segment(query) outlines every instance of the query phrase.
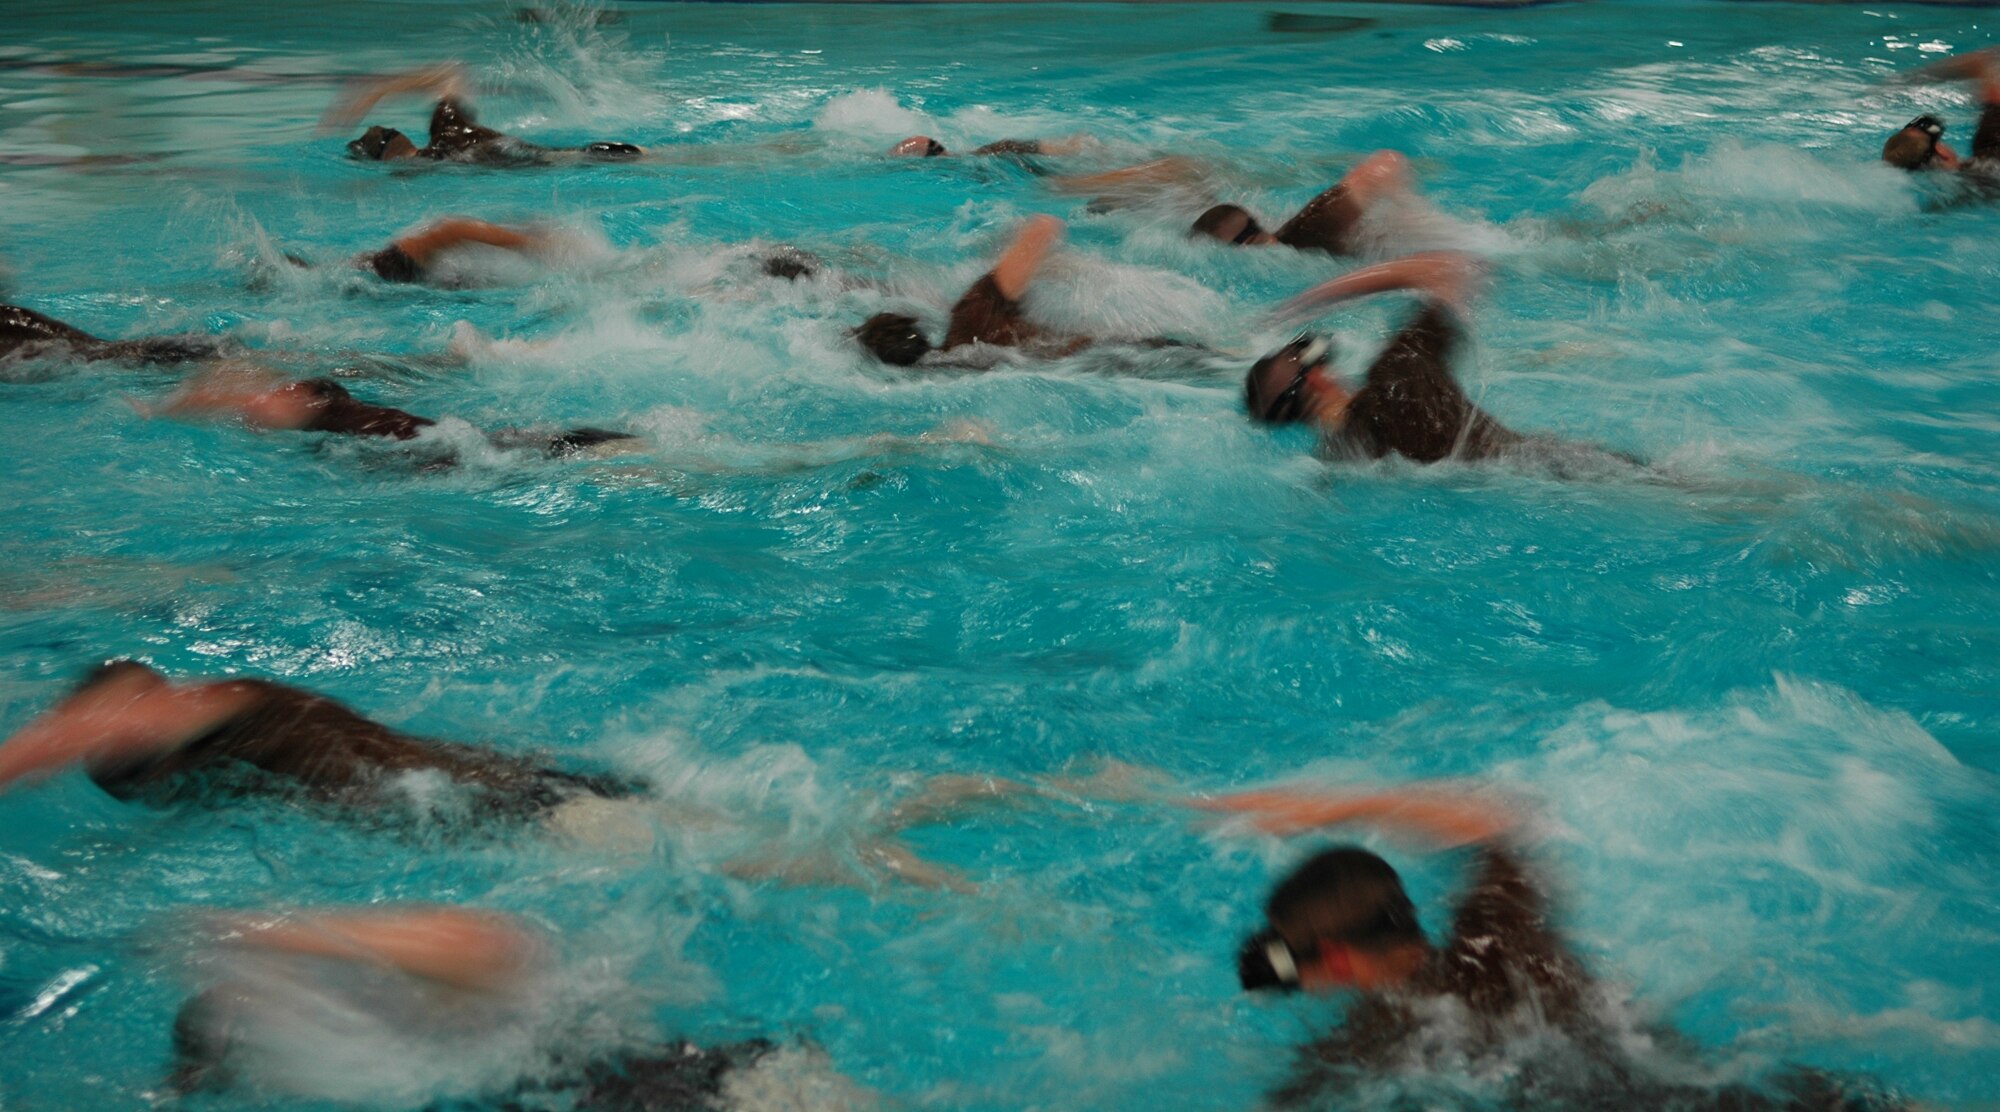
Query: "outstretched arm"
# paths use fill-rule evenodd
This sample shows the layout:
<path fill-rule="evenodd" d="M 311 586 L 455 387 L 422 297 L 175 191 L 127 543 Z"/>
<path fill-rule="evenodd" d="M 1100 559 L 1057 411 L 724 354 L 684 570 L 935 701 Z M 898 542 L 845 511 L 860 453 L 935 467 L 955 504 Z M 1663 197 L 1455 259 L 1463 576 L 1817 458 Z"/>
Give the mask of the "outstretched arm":
<path fill-rule="evenodd" d="M 443 219 L 421 231 L 397 239 L 392 242 L 420 266 L 428 266 L 437 253 L 467 243 L 483 244 L 517 251 L 531 249 L 541 243 L 541 237 L 535 233 L 462 217 Z"/>
<path fill-rule="evenodd" d="M 1058 177 L 1049 180 L 1050 187 L 1059 192 L 1075 194 L 1114 192 L 1143 187 L 1159 187 L 1197 184 L 1203 177 L 1202 166 L 1190 159 L 1179 157 L 1168 157 L 1125 168 L 1095 174 Z"/>
<path fill-rule="evenodd" d="M 1303 789 L 1270 789 L 1190 801 L 1197 809 L 1249 815 L 1257 829 L 1283 835 L 1343 823 L 1367 823 L 1392 831 L 1420 836 L 1442 848 L 1493 841 L 1515 827 L 1515 815 L 1487 798 L 1449 789 L 1417 787 L 1397 791 L 1346 797 Z"/>
<path fill-rule="evenodd" d="M 147 416 L 162 415 L 185 419 L 218 416 L 238 417 L 251 427 L 269 429 L 301 429 L 311 421 L 314 400 L 294 384 L 289 384 L 271 371 L 246 363 L 223 364 L 188 381 L 183 387 L 158 407 L 138 407 Z"/>
<path fill-rule="evenodd" d="M 363 79 L 350 84 L 323 116 L 319 125 L 322 133 L 348 127 L 359 122 L 379 102 L 391 96 L 415 94 L 432 96 L 440 99 L 463 96 L 469 88 L 469 79 L 463 66 L 457 63 L 445 63 L 438 65 L 378 78 Z"/>
<path fill-rule="evenodd" d="M 992 270 L 995 283 L 1002 295 L 1011 300 L 1021 299 L 1049 251 L 1063 236 L 1065 227 L 1062 221 L 1054 216 L 1038 215 L 1028 220 Z"/>
<path fill-rule="evenodd" d="M 535 933 L 517 918 L 494 912 L 414 905 L 338 913 L 288 916 L 229 915 L 213 920 L 211 924 L 241 944 L 274 951 L 374 962 L 459 988 L 482 990 L 503 988 L 531 964 L 542 948 Z"/>
<path fill-rule="evenodd" d="M 1474 258 L 1457 252 L 1427 252 L 1354 270 L 1286 301 L 1273 314 L 1278 321 L 1309 319 L 1335 304 L 1382 292 L 1405 289 L 1414 290 L 1463 313 L 1480 268 Z"/>
<path fill-rule="evenodd" d="M 1937 82 L 1962 80 L 1977 84 L 1982 104 L 2000 104 L 2000 49 L 1988 48 L 1953 56 L 1913 71 L 1900 79 L 1907 83 Z"/>
<path fill-rule="evenodd" d="M 170 752 L 247 710 L 257 697 L 253 689 L 232 682 L 175 686 L 147 670 L 135 669 L 108 677 L 78 691 L 0 744 L 0 791 L 18 780 L 45 776 L 77 764 L 124 761 Z"/>

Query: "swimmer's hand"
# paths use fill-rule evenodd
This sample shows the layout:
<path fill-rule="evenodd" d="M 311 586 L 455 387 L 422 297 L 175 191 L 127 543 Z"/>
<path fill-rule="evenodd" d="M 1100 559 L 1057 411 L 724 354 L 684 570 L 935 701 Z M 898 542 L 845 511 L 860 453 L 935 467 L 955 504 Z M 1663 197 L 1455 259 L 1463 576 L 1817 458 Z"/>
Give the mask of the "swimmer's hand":
<path fill-rule="evenodd" d="M 215 683 L 174 686 L 150 671 L 136 670 L 109 676 L 78 691 L 0 744 L 0 790 L 20 779 L 42 777 L 78 764 L 121 764 L 170 752 L 251 708 L 258 697 L 256 691 L 238 683 Z"/>
<path fill-rule="evenodd" d="M 211 917 L 205 925 L 222 941 L 260 949 L 386 965 L 417 976 L 467 990 L 487 992 L 506 990 L 538 962 L 543 948 L 540 937 L 523 921 L 502 913 L 461 908 L 409 905 L 338 913 L 279 916 L 237 913 Z"/>
<path fill-rule="evenodd" d="M 1203 810 L 1248 816 L 1254 829 L 1273 834 L 1290 834 L 1325 826 L 1354 822 L 1376 825 L 1390 831 L 1415 834 L 1443 848 L 1495 840 L 1516 827 L 1514 813 L 1494 801 L 1472 794 L 1437 788 L 1418 788 L 1360 796 L 1343 796 L 1299 788 L 1277 788 L 1188 801 L 1189 806 Z"/>
<path fill-rule="evenodd" d="M 361 121 L 372 108 L 385 98 L 396 95 L 419 94 L 445 99 L 464 96 L 470 89 L 470 81 L 466 69 L 458 63 L 446 63 L 387 76 L 361 79 L 349 84 L 321 118 L 318 130 L 323 134 L 353 126 Z"/>
<path fill-rule="evenodd" d="M 1293 324 L 1314 318 L 1333 305 L 1376 293 L 1407 289 L 1447 306 L 1462 316 L 1467 314 L 1472 296 L 1485 269 L 1473 256 L 1457 252 L 1425 252 L 1355 270 L 1307 291 L 1287 301 L 1271 314 L 1272 323 Z"/>

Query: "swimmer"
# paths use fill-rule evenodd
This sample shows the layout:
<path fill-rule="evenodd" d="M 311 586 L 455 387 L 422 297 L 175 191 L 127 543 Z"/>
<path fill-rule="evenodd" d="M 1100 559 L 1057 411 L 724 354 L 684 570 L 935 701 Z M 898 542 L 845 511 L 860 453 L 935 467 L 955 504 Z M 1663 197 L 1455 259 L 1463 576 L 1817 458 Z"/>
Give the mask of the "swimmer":
<path fill-rule="evenodd" d="M 1300 250 L 1319 250 L 1342 256 L 1360 254 L 1363 219 L 1381 204 L 1415 199 L 1408 160 L 1397 152 L 1383 149 L 1362 160 L 1329 189 L 1313 199 L 1274 232 L 1266 229 L 1249 210 L 1234 204 L 1212 204 L 1219 175 L 1202 162 L 1184 157 L 1169 157 L 1101 173 L 1054 178 L 1050 186 L 1058 192 L 1092 197 L 1090 211 L 1097 212 L 1171 200 L 1175 207 L 1208 205 L 1189 228 L 1189 236 L 1210 238 L 1236 246 L 1286 245 Z"/>
<path fill-rule="evenodd" d="M 318 432 L 409 441 L 437 423 L 433 419 L 356 399 L 344 386 L 326 377 L 287 382 L 258 367 L 235 365 L 220 367 L 189 382 L 157 410 L 141 410 L 181 417 L 215 414 L 235 416 L 254 429 Z M 534 448 L 552 459 L 588 454 L 598 456 L 618 454 L 641 447 L 644 441 L 632 434 L 586 426 L 552 433 L 505 429 L 488 436 L 499 449 Z"/>
<path fill-rule="evenodd" d="M 419 231 L 398 237 L 385 249 L 356 257 L 351 264 L 357 268 L 369 271 L 389 283 L 426 284 L 432 280 L 435 265 L 444 253 L 468 245 L 493 247 L 525 254 L 533 252 L 547 245 L 548 234 L 534 229 L 510 227 L 464 217 L 448 217 L 435 222 Z M 312 264 L 296 256 L 286 255 L 287 260 L 297 266 L 309 268 Z"/>
<path fill-rule="evenodd" d="M 1989 178 L 2000 178 L 2000 51 L 1990 48 L 1949 58 L 1909 74 L 1904 80 L 1914 82 L 1963 80 L 1975 83 L 1982 108 L 1980 121 L 1972 141 L 1970 159 L 1964 159 L 1941 139 L 1946 127 L 1938 117 L 1927 114 L 1917 118 L 1888 138 L 1882 149 L 1882 160 L 1906 171 L 1932 170 L 1973 172 Z"/>
<path fill-rule="evenodd" d="M 992 269 L 970 286 L 953 307 L 943 344 L 935 348 L 910 316 L 884 312 L 872 317 L 854 332 L 861 345 L 887 364 L 910 367 L 934 350 L 947 351 L 975 344 L 1024 349 L 1033 354 L 1055 357 L 1074 353 L 1092 342 L 1087 338 L 1053 334 L 1027 321 L 1021 301 L 1051 248 L 1063 237 L 1064 223 L 1053 216 L 1041 215 L 1028 219 Z"/>
<path fill-rule="evenodd" d="M 549 149 L 479 125 L 464 99 L 469 83 L 463 68 L 455 64 L 427 68 L 389 77 L 368 80 L 350 87 L 320 121 L 323 131 L 358 123 L 377 103 L 390 96 L 415 94 L 438 97 L 429 125 L 429 143 L 421 149 L 399 130 L 376 125 L 346 145 L 351 156 L 361 160 L 388 161 L 423 159 L 500 166 L 542 165 L 563 157 L 600 161 L 631 161 L 644 155 L 643 148 L 624 142 L 594 142 L 575 150 Z"/>
<path fill-rule="evenodd" d="M 471 813 L 486 819 L 530 821 L 550 815 L 573 799 L 623 799 L 639 794 L 644 786 L 612 777 L 564 771 L 505 753 L 404 734 L 372 721 L 331 700 L 276 682 L 254 679 L 175 683 L 138 661 L 117 660 L 93 670 L 70 695 L 0 744 L 0 790 L 80 764 L 99 787 L 117 799 L 166 804 L 197 790 L 212 777 L 226 778 L 231 789 L 250 794 L 299 794 L 314 801 L 381 814 L 383 805 L 394 801 L 392 778 L 407 773 L 435 773 L 465 790 Z"/>
<path fill-rule="evenodd" d="M 1314 198 L 1275 231 L 1267 231 L 1248 210 L 1233 204 L 1218 204 L 1204 211 L 1190 227 L 1190 236 L 1204 236 L 1236 246 L 1261 246 L 1280 244 L 1302 250 L 1319 250 L 1340 256 L 1356 255 L 1358 226 L 1371 208 L 1390 198 L 1413 195 L 1408 160 L 1398 152 L 1383 149 L 1367 157 L 1329 189 Z"/>
<path fill-rule="evenodd" d="M 222 343 L 214 338 L 195 335 L 150 337 L 121 341 L 105 340 L 27 308 L 0 304 L 0 359 L 71 358 L 86 361 L 114 361 L 151 364 L 172 364 L 212 358 L 222 350 Z"/>
<path fill-rule="evenodd" d="M 1421 786 L 1382 794 L 1343 797 L 1288 789 L 1256 791 L 1195 802 L 1197 808 L 1244 815 L 1263 833 L 1290 834 L 1331 825 L 1361 823 L 1424 840 L 1439 849 L 1470 848 L 1471 870 L 1440 943 L 1430 941 L 1395 869 L 1378 855 L 1354 845 L 1322 850 L 1294 869 L 1268 897 L 1264 927 L 1245 941 L 1237 957 L 1238 978 L 1244 990 L 1354 994 L 1340 1027 L 1299 1050 L 1291 1079 L 1271 1096 L 1277 1107 L 1325 1107 L 1372 1078 L 1407 1073 L 1432 1058 L 1454 1073 L 1467 1071 L 1467 1058 L 1534 1055 L 1530 1063 L 1498 1061 L 1490 1074 L 1507 1078 L 1507 1107 L 1529 1109 L 1650 1108 L 1752 1112 L 1781 1109 L 1860 1110 L 1904 1107 L 1872 1086 L 1809 1070 L 1786 1069 L 1760 1089 L 1734 1084 L 1707 1090 L 1676 1079 L 1690 1074 L 1673 1033 L 1623 1031 L 1598 1003 L 1605 995 L 1553 925 L 1550 901 L 1516 845 L 1517 816 L 1495 801 L 1438 787 Z"/>
<path fill-rule="evenodd" d="M 1083 134 L 1062 139 L 1040 140 L 1002 139 L 977 148 L 970 153 L 975 156 L 1051 156 L 1058 157 L 1076 154 L 1088 148 L 1093 141 Z M 894 157 L 944 157 L 952 154 L 938 140 L 918 134 L 898 143 L 887 152 Z"/>
<path fill-rule="evenodd" d="M 1332 342 L 1309 332 L 1256 362 L 1245 377 L 1245 407 L 1256 422 L 1278 425 L 1308 423 L 1318 428 L 1326 455 L 1375 460 L 1395 453 L 1422 464 L 1448 459 L 1483 460 L 1512 454 L 1536 457 L 1559 471 L 1616 460 L 1622 468 L 1640 461 L 1589 446 L 1516 433 L 1492 418 L 1469 399 L 1453 378 L 1450 359 L 1461 338 L 1463 313 L 1479 268 L 1467 255 L 1428 252 L 1355 270 L 1295 297 L 1279 311 L 1282 317 L 1312 316 L 1330 305 L 1375 293 L 1407 289 L 1420 295 L 1420 309 L 1369 366 L 1362 388 L 1351 392 L 1331 375 Z"/>
<path fill-rule="evenodd" d="M 329 699 L 277 682 L 256 679 L 174 682 L 141 662 L 118 659 L 95 669 L 65 698 L 0 743 L 0 792 L 80 766 L 103 791 L 120 800 L 159 806 L 227 794 L 301 799 L 383 823 L 421 817 L 407 809 L 419 800 L 406 775 L 440 778 L 459 790 L 464 816 L 493 827 L 537 825 L 548 834 L 594 848 L 641 852 L 652 849 L 654 819 L 689 829 L 757 829 L 740 815 L 652 796 L 643 780 L 560 769 L 529 759 L 463 744 L 413 736 L 372 721 Z M 899 836 L 911 828 L 942 823 L 971 808 L 1038 795 L 1067 802 L 1069 795 L 997 778 L 947 775 L 927 778 L 915 793 L 871 819 L 851 839 L 823 839 L 804 849 L 780 844 L 739 853 L 722 863 L 723 871 L 739 879 L 801 885 L 874 886 L 885 881 L 966 893 L 974 887 L 957 873 L 920 858 Z"/>
<path fill-rule="evenodd" d="M 182 1096 L 231 1088 L 375 1105 L 407 1102 L 410 1088 L 484 1096 L 507 1108 L 576 1107 L 616 1112 L 736 1107 L 735 1098 L 805 1086 L 815 1089 L 810 1107 L 847 1107 L 873 1103 L 813 1049 L 757 1039 L 704 1047 L 688 1041 L 642 1041 L 622 1049 L 540 1048 L 559 1020 L 548 987 L 556 970 L 551 939 L 520 917 L 469 908 L 394 904 L 335 910 L 210 914 L 199 924 L 210 943 L 197 993 L 183 1004 L 174 1022 L 169 1090 Z"/>

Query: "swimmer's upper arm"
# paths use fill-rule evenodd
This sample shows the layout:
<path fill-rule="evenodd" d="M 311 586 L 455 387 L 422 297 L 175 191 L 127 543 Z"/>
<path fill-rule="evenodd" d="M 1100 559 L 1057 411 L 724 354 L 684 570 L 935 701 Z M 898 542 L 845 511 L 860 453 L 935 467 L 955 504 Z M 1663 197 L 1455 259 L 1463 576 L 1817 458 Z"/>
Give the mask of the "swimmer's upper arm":
<path fill-rule="evenodd" d="M 1039 215 L 1031 218 L 1018 233 L 991 272 L 996 286 L 1001 294 L 1010 300 L 1021 299 L 1048 252 L 1063 235 L 1064 225 L 1060 219 L 1047 215 Z"/>
<path fill-rule="evenodd" d="M 515 250 L 523 250 L 534 246 L 539 239 L 533 234 L 491 223 L 467 218 L 446 218 L 419 232 L 396 239 L 393 244 L 420 265 L 428 265 L 437 253 L 465 243 L 475 243 Z"/>

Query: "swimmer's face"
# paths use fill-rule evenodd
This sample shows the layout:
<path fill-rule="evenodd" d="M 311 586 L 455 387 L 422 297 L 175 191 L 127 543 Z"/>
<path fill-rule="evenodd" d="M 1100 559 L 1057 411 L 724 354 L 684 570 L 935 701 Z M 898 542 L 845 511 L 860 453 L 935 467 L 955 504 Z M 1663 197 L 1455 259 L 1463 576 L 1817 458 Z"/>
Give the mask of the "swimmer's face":
<path fill-rule="evenodd" d="M 1287 424 L 1308 419 L 1317 411 L 1321 395 L 1338 388 L 1327 378 L 1332 348 L 1330 343 L 1312 334 L 1305 334 L 1254 365 L 1246 381 L 1246 404 L 1258 421 L 1275 424 Z"/>
<path fill-rule="evenodd" d="M 365 160 L 388 160 L 414 157 L 419 150 L 410 139 L 399 131 L 377 125 L 346 146 L 352 157 Z"/>
<path fill-rule="evenodd" d="M 1961 167 L 1961 160 L 1954 150 L 1940 140 L 1945 128 L 1943 122 L 1934 116 L 1926 115 L 1917 118 L 1896 133 L 1885 143 L 1882 156 L 1884 161 L 1900 168 L 1912 171 L 1936 169 L 1954 171 Z"/>
<path fill-rule="evenodd" d="M 893 156 L 904 157 L 938 157 L 947 154 L 946 148 L 936 140 L 926 136 L 918 135 L 909 138 L 895 145 L 889 153 Z"/>
<path fill-rule="evenodd" d="M 1249 212 L 1239 212 L 1224 220 L 1214 227 L 1207 230 L 1207 234 L 1219 241 L 1239 246 L 1262 246 L 1277 242 L 1276 237 L 1261 226 Z"/>

